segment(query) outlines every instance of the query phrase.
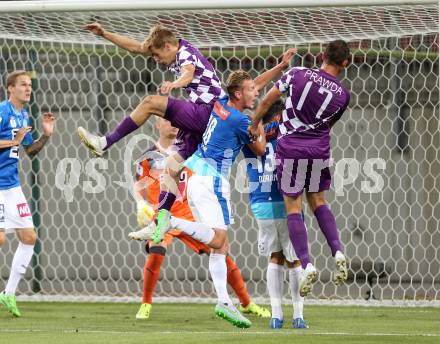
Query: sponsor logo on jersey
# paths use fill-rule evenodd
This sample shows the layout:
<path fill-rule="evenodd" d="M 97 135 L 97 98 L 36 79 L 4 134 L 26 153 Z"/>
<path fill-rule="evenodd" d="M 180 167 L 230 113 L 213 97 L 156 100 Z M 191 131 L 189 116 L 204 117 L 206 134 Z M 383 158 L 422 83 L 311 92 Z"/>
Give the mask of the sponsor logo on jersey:
<path fill-rule="evenodd" d="M 179 182 L 178 186 L 179 194 L 177 199 L 182 202 L 183 202 L 186 197 L 186 193 L 188 178 L 188 171 L 186 170 L 182 170 L 179 177 Z"/>
<path fill-rule="evenodd" d="M 230 114 L 230 111 L 228 111 L 218 102 L 216 102 L 214 106 L 213 110 L 221 119 L 226 120 Z"/>
<path fill-rule="evenodd" d="M 285 92 L 287 89 L 288 91 L 289 85 L 288 83 L 280 83 L 280 88 L 279 86 L 280 91 Z"/>
<path fill-rule="evenodd" d="M 27 203 L 19 203 L 21 204 L 17 204 L 17 206 L 18 212 L 20 217 L 27 217 L 31 216 L 30 208 L 29 207 Z"/>
<path fill-rule="evenodd" d="M 12 128 L 16 128 L 17 124 L 16 125 L 16 121 L 14 117 L 10 117 L 10 125 Z"/>

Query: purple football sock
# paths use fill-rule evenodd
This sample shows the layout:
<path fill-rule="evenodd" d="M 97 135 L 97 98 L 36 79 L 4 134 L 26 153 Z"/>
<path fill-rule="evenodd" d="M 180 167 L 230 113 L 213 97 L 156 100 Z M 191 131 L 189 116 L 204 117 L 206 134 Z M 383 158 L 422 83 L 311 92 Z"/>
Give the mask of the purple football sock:
<path fill-rule="evenodd" d="M 308 250 L 308 244 L 307 231 L 302 218 L 301 214 L 289 214 L 287 217 L 287 223 L 289 232 L 289 236 L 293 246 L 296 254 L 301 263 L 304 270 L 309 262 L 310 262 Z"/>
<path fill-rule="evenodd" d="M 170 211 L 175 201 L 176 197 L 177 196 L 172 193 L 163 191 L 161 191 L 159 197 L 158 210 L 166 209 L 166 210 Z"/>
<path fill-rule="evenodd" d="M 105 148 L 106 149 L 107 149 L 115 143 L 119 141 L 121 139 L 137 129 L 138 125 L 134 122 L 130 116 L 127 116 L 121 121 L 111 133 L 106 135 L 107 144 Z"/>
<path fill-rule="evenodd" d="M 315 209 L 314 214 L 317 220 L 321 230 L 325 237 L 331 249 L 332 255 L 333 257 L 339 249 L 341 252 L 341 244 L 339 238 L 339 234 L 337 229 L 336 222 L 335 218 L 329 207 L 326 205 L 322 205 Z"/>

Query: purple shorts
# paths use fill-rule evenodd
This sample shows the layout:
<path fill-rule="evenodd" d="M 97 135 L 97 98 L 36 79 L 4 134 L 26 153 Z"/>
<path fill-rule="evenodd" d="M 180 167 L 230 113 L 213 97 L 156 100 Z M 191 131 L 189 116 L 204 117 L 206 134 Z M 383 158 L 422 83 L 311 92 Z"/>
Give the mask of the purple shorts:
<path fill-rule="evenodd" d="M 171 125 L 179 129 L 175 145 L 179 154 L 186 160 L 189 157 L 196 151 L 199 143 L 201 142 L 203 134 L 207 126 L 213 105 L 209 104 L 196 104 L 189 101 L 181 100 L 175 98 L 169 97 L 167 107 L 164 118 L 172 123 Z"/>
<path fill-rule="evenodd" d="M 329 190 L 331 184 L 330 161 L 330 149 L 313 146 L 303 146 L 292 144 L 287 145 L 279 142 L 276 149 L 277 169 L 277 177 L 278 187 L 282 194 L 287 196 L 294 197 L 301 195 L 304 189 L 310 192 L 317 192 Z"/>

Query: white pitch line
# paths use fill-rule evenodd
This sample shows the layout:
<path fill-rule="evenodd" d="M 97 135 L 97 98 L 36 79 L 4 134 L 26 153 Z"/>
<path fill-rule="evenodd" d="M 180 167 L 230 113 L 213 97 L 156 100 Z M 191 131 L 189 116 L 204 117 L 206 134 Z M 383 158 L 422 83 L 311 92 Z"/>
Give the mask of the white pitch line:
<path fill-rule="evenodd" d="M 406 308 L 406 309 L 401 308 L 403 309 L 396 308 L 398 309 L 393 310 L 393 312 L 398 313 L 406 313 L 404 314 L 411 313 L 432 313 L 432 310 L 426 310 L 410 309 Z M 355 311 L 360 312 L 371 312 L 376 313 L 381 311 L 381 309 L 375 308 L 360 308 Z M 389 310 L 385 308 L 382 310 L 387 311 Z"/>
<path fill-rule="evenodd" d="M 147 333 L 150 335 L 173 335 L 177 334 L 184 335 L 188 334 L 205 335 L 207 334 L 212 335 L 287 335 L 298 334 L 312 336 L 351 336 L 358 337 L 363 336 L 378 337 L 382 336 L 389 337 L 440 337 L 440 333 L 425 333 L 421 334 L 407 333 L 378 333 L 374 332 L 368 333 L 332 332 L 313 332 L 309 330 L 271 331 L 249 331 L 245 330 L 232 332 L 214 331 L 165 331 L 161 332 L 141 331 L 115 331 L 93 330 L 84 330 L 80 328 L 77 330 L 64 330 L 56 331 L 33 329 L 0 329 L 0 333 L 32 333 L 36 332 L 41 333 L 51 333 L 55 332 L 68 333 L 79 333 L 102 334 L 118 334 L 125 335 L 129 334 L 140 335 Z"/>

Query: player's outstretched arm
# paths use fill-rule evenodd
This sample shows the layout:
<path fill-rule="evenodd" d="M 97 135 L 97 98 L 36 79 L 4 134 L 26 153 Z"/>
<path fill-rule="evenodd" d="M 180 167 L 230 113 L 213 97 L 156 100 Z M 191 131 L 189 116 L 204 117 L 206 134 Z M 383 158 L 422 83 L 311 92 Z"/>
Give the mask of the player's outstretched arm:
<path fill-rule="evenodd" d="M 273 103 L 281 97 L 282 93 L 274 86 L 266 95 L 263 99 L 258 106 L 254 115 L 252 119 L 251 125 L 249 127 L 249 135 L 255 140 L 259 137 L 259 125 L 262 119 L 269 109 Z"/>
<path fill-rule="evenodd" d="M 52 134 L 53 134 L 55 121 L 55 116 L 51 113 L 44 113 L 42 121 L 43 135 L 39 139 L 33 143 L 29 145 L 25 146 L 25 150 L 28 156 L 32 158 L 41 151 L 41 150 L 47 142 Z"/>
<path fill-rule="evenodd" d="M 132 53 L 148 55 L 148 52 L 144 50 L 142 43 L 134 39 L 108 31 L 103 28 L 101 24 L 94 22 L 96 23 L 92 23 L 84 25 L 83 28 L 90 31 L 96 35 L 100 36 L 108 40 L 119 47 L 124 49 Z"/>
<path fill-rule="evenodd" d="M 268 83 L 280 77 L 284 69 L 288 68 L 291 58 L 293 57 L 297 50 L 296 48 L 290 48 L 283 54 L 281 62 L 271 69 L 263 73 L 254 79 L 255 85 L 258 91 L 262 90 Z"/>
<path fill-rule="evenodd" d="M 31 127 L 23 127 L 21 128 L 20 128 L 15 136 L 15 138 L 11 140 L 0 140 L 0 149 L 12 147 L 19 145 L 23 140 L 25 136 L 31 129 Z"/>

